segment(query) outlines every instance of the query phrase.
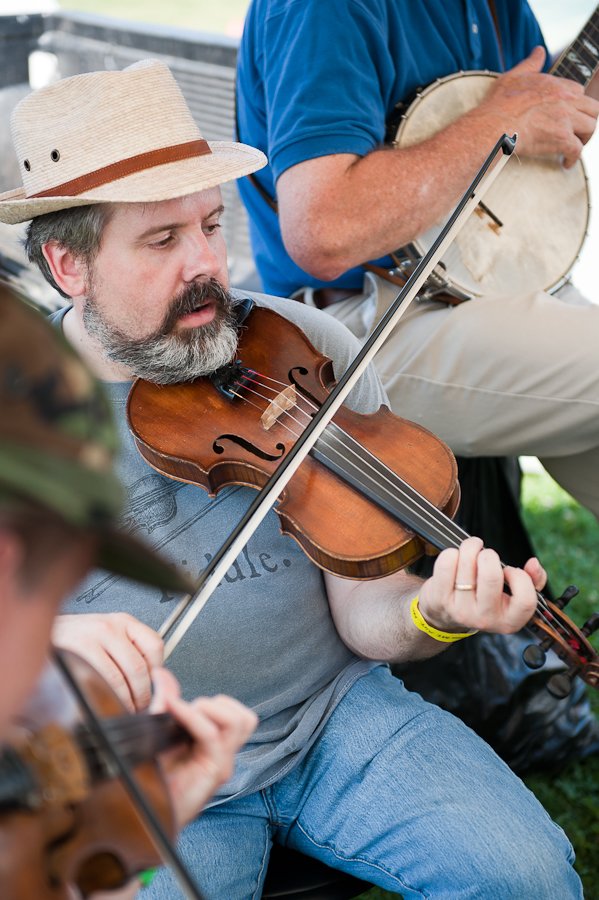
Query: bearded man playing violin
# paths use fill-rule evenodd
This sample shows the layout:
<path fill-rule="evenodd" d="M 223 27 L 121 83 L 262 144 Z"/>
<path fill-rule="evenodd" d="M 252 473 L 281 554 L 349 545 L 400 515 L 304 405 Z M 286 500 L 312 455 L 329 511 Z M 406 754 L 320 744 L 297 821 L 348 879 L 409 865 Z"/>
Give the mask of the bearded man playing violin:
<path fill-rule="evenodd" d="M 149 584 L 185 590 L 188 579 L 143 544 L 117 530 L 117 521 L 122 502 L 122 490 L 111 468 L 116 441 L 109 408 L 95 380 L 59 333 L 0 282 L 0 395 L 3 414 L 0 424 L 0 680 L 0 743 L 3 800 L 1 814 L 0 895 L 14 899 L 45 896 L 45 869 L 40 860 L 52 858 L 51 850 L 40 847 L 40 858 L 36 858 L 34 846 L 10 850 L 16 810 L 30 810 L 31 823 L 56 814 L 52 803 L 36 805 L 36 791 L 29 789 L 33 799 L 15 798 L 14 809 L 8 801 L 10 780 L 15 770 L 5 763 L 8 744 L 21 753 L 22 737 L 60 720 L 61 711 L 73 704 L 73 698 L 50 670 L 29 699 L 48 653 L 53 622 L 63 600 L 96 563 Z M 198 698 L 190 704 L 181 699 L 175 678 L 163 668 L 151 671 L 155 691 L 153 711 L 168 711 L 184 728 L 191 739 L 161 757 L 177 826 L 196 816 L 215 789 L 231 776 L 235 753 L 255 726 L 255 715 L 231 697 Z M 108 817 L 104 822 L 107 845 L 118 824 Z M 52 874 L 68 892 L 70 886 L 57 867 Z M 98 815 L 103 807 L 85 796 L 81 798 Z M 130 897 L 138 893 L 135 882 L 118 896 Z M 30 872 L 15 871 L 24 857 L 28 859 Z M 124 838 L 123 854 L 129 852 Z"/>
<path fill-rule="evenodd" d="M 520 629 L 532 616 L 546 574 L 534 558 L 523 569 L 502 568 L 498 557 L 475 537 L 439 554 L 432 577 L 424 582 L 402 571 L 373 581 L 353 581 L 319 571 L 294 541 L 281 534 L 273 512 L 268 514 L 168 662 L 186 694 L 226 692 L 254 708 L 260 720 L 255 736 L 238 755 L 235 772 L 204 814 L 182 832 L 182 852 L 209 898 L 260 897 L 273 839 L 405 897 L 567 898 L 583 896 L 568 841 L 521 782 L 482 740 L 452 716 L 409 692 L 389 673 L 388 661 L 420 659 L 436 654 L 450 641 L 478 629 L 507 633 Z M 128 432 L 124 406 L 135 375 L 160 384 L 191 380 L 235 359 L 239 292 L 229 290 L 219 184 L 258 169 L 266 162 L 262 154 L 240 143 L 205 143 L 167 67 L 149 60 L 122 71 L 79 75 L 38 91 L 21 102 L 13 117 L 14 140 L 23 170 L 24 188 L 0 196 L 0 220 L 11 222 L 31 220 L 27 241 L 29 256 L 72 304 L 54 320 L 106 384 L 121 427 L 120 472 L 129 489 L 128 523 L 195 578 L 224 541 L 254 496 L 245 486 L 227 486 L 213 499 L 197 486 L 168 479 L 147 467 Z M 143 709 L 149 700 L 151 665 L 162 657 L 158 631 L 175 593 L 145 588 L 104 573 L 85 581 L 55 630 L 55 642 L 83 654 L 101 671 L 132 709 Z M 255 302 L 295 322 L 341 375 L 357 351 L 356 343 L 343 326 L 312 308 L 258 295 Z M 375 412 L 386 400 L 375 373 L 368 371 L 349 395 L 348 405 L 361 413 Z M 173 896 L 169 873 L 161 871 L 146 896 Z"/>

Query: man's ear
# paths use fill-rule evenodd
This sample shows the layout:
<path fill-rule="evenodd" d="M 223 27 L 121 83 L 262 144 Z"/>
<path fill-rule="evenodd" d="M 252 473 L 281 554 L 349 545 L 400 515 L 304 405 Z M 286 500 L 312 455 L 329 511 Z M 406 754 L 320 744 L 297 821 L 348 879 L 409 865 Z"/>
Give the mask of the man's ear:
<path fill-rule="evenodd" d="M 43 245 L 42 251 L 54 279 L 59 286 L 70 298 L 75 299 L 85 296 L 87 292 L 87 268 L 83 260 L 75 255 L 69 250 L 55 241 L 51 241 Z"/>

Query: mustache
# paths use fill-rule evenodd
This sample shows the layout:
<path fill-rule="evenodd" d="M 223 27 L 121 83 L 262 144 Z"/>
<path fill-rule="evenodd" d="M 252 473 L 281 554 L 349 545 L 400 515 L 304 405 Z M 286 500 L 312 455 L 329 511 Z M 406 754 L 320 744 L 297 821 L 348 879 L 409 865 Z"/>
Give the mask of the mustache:
<path fill-rule="evenodd" d="M 166 336 L 173 330 L 180 317 L 193 312 L 200 306 L 209 301 L 214 301 L 220 309 L 221 313 L 227 316 L 231 313 L 234 303 L 230 293 L 214 277 L 205 281 L 191 283 L 178 295 L 172 300 L 161 327 L 158 331 L 159 336 Z"/>

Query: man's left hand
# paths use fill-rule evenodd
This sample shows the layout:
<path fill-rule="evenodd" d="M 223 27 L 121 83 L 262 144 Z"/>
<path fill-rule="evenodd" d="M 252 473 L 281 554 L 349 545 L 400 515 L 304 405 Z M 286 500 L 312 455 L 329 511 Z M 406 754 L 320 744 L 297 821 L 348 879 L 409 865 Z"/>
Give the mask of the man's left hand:
<path fill-rule="evenodd" d="M 419 596 L 419 608 L 427 623 L 441 631 L 454 632 L 477 630 L 499 633 L 510 633 L 520 630 L 532 617 L 538 602 L 537 591 L 543 588 L 546 582 L 546 572 L 535 558 L 528 561 L 523 569 L 502 565 L 496 552 L 483 547 L 481 539 L 472 537 L 463 542 L 458 549 L 449 549 L 442 552 L 436 560 L 432 577 L 423 584 Z M 511 593 L 505 593 L 505 584 L 509 587 Z"/>

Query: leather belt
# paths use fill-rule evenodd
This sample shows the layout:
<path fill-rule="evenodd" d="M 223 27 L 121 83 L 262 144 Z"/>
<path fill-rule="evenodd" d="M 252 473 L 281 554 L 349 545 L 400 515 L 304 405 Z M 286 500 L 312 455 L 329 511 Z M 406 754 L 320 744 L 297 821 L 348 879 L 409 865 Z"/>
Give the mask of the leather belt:
<path fill-rule="evenodd" d="M 321 310 L 361 292 L 359 288 L 354 289 L 330 288 L 321 288 L 313 290 L 312 295 L 314 305 Z M 293 295 L 293 299 L 299 302 L 305 302 L 305 291 L 300 291 Z"/>
<path fill-rule="evenodd" d="M 334 304 L 360 293 L 360 289 L 326 288 L 313 289 L 312 296 L 314 304 L 318 309 L 322 310 Z M 386 280 L 390 281 L 400 289 L 404 286 L 406 280 L 392 275 L 385 269 L 369 265 L 365 266 Z M 436 302 L 444 303 L 455 307 L 466 300 L 449 294 L 441 292 L 433 295 L 427 299 Z M 305 289 L 293 295 L 293 299 L 299 302 L 305 302 Z"/>
<path fill-rule="evenodd" d="M 318 309 L 322 310 L 334 304 L 360 293 L 360 289 L 326 288 L 319 288 L 312 291 L 312 297 L 314 304 Z M 440 292 L 426 298 L 431 301 L 444 303 L 453 307 L 465 302 L 466 298 L 458 298 L 448 293 Z M 392 276 L 385 269 L 377 269 L 376 274 L 395 284 L 399 289 L 405 285 L 405 280 Z M 292 299 L 301 302 L 305 302 L 305 289 L 293 295 Z M 375 267 L 371 266 L 370 270 L 375 271 Z"/>

